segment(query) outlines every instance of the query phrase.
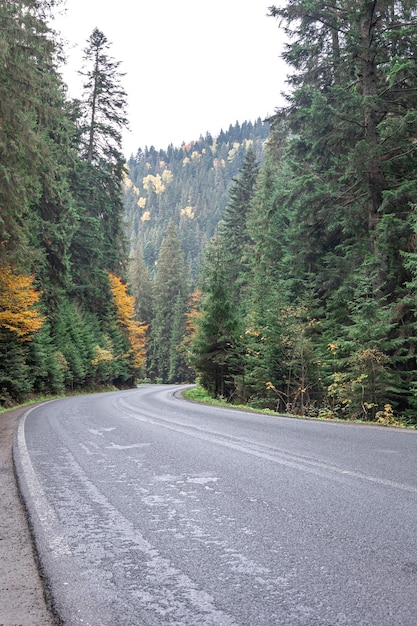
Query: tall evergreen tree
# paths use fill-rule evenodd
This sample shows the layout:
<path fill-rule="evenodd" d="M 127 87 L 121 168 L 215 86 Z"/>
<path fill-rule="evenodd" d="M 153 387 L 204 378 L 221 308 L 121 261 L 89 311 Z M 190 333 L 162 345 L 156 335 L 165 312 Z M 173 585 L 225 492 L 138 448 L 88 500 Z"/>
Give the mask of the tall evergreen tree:
<path fill-rule="evenodd" d="M 107 270 L 119 274 L 125 263 L 126 255 L 122 215 L 123 211 L 122 186 L 125 160 L 122 153 L 122 130 L 127 126 L 126 109 L 126 94 L 121 85 L 122 74 L 119 70 L 120 63 L 108 55 L 110 44 L 101 31 L 95 28 L 88 41 L 84 53 L 84 69 L 81 73 L 85 79 L 83 96 L 74 112 L 78 119 L 78 147 L 81 159 L 76 165 L 73 177 L 73 188 L 80 208 L 79 227 L 74 237 L 72 250 L 77 292 L 80 298 L 102 308 L 100 293 L 107 293 Z"/>
<path fill-rule="evenodd" d="M 226 257 L 231 287 L 233 291 L 233 301 L 237 304 L 241 296 L 243 300 L 242 288 L 245 284 L 248 265 L 248 258 L 250 254 L 250 246 L 251 240 L 248 228 L 248 217 L 250 206 L 255 190 L 255 186 L 259 170 L 258 164 L 253 150 L 250 146 L 247 151 L 239 174 L 229 191 L 230 199 L 224 213 L 223 219 L 219 226 L 219 232 L 224 243 L 224 251 Z"/>
<path fill-rule="evenodd" d="M 95 28 L 87 42 L 84 52 L 84 70 L 79 73 L 85 78 L 83 98 L 81 104 L 81 110 L 83 117 L 81 128 L 82 136 L 82 156 L 87 162 L 97 165 L 106 164 L 109 170 L 123 159 L 121 152 L 122 137 L 121 132 L 128 125 L 126 113 L 127 102 L 126 95 L 121 83 L 124 74 L 119 71 L 120 63 L 107 54 L 111 44 L 103 33 L 99 29 Z"/>
<path fill-rule="evenodd" d="M 153 380 L 157 379 L 163 382 L 183 382 L 185 368 L 184 357 L 180 352 L 180 346 L 185 330 L 185 319 L 183 323 L 188 293 L 188 281 L 183 253 L 177 232 L 174 226 L 170 224 L 159 255 L 153 293 L 153 317 L 150 330 L 151 334 L 149 364 L 149 374 Z"/>
<path fill-rule="evenodd" d="M 196 321 L 196 332 L 191 344 L 191 361 L 200 378 L 201 383 L 215 398 L 220 396 L 230 400 L 237 399 L 239 395 L 244 395 L 243 384 L 244 362 L 240 337 L 241 327 L 237 313 L 231 299 L 229 278 L 223 253 L 223 246 L 218 234 L 210 243 L 207 252 L 205 267 L 203 271 L 202 286 L 203 296 L 198 317 Z"/>

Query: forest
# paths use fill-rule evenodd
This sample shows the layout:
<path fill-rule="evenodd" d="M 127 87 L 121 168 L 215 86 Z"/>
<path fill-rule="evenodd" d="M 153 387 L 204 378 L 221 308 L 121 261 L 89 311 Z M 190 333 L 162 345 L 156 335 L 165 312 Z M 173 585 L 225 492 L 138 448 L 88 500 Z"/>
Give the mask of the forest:
<path fill-rule="evenodd" d="M 125 280 L 126 258 L 122 189 L 126 162 L 121 149 L 121 130 L 126 124 L 126 95 L 122 86 L 119 65 L 109 54 L 109 41 L 96 28 L 84 47 L 83 96 L 79 101 L 70 101 L 58 70 L 62 52 L 58 37 L 48 26 L 52 2 L 34 0 L 0 1 L 0 53 L 1 63 L 0 110 L 0 406 L 10 406 L 29 397 L 105 387 L 132 385 L 145 362 L 146 325 L 136 319 L 133 298 L 128 292 Z"/>
<path fill-rule="evenodd" d="M 214 138 L 209 132 L 189 144 L 160 150 L 142 148 L 126 163 L 122 155 L 121 130 L 126 124 L 126 99 L 118 62 L 111 57 L 106 36 L 96 29 L 86 44 L 83 98 L 70 102 L 57 69 L 62 51 L 57 37 L 46 25 L 48 3 L 40 1 L 8 2 L 0 1 L 2 74 L 0 101 L 0 266 L 0 403 L 6 407 L 34 395 L 133 385 L 139 382 L 198 382 L 210 395 L 233 403 L 311 417 L 365 420 L 394 425 L 417 424 L 416 301 L 417 291 L 416 220 L 417 194 L 417 10 L 409 0 L 319 0 L 290 0 L 268 9 L 269 15 L 285 32 L 288 41 L 283 55 L 288 67 L 286 102 L 269 120 L 237 122 Z"/>

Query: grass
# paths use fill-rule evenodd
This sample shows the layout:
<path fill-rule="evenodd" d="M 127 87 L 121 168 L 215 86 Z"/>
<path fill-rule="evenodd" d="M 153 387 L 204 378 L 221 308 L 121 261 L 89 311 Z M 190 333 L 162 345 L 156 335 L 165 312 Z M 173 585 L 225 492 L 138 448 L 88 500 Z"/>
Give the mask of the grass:
<path fill-rule="evenodd" d="M 50 395 L 51 396 L 37 396 L 29 399 L 19 404 L 14 404 L 11 406 L 0 406 L 0 414 L 13 410 L 26 407 L 37 403 L 47 402 L 48 401 L 65 397 L 62 395 L 58 395 L 54 396 Z"/>
<path fill-rule="evenodd" d="M 206 391 L 206 390 L 199 386 L 194 387 L 183 391 L 182 395 L 189 400 L 206 404 L 224 407 L 230 409 L 236 409 L 248 412 L 277 416 L 293 417 L 296 418 L 300 416 L 298 416 L 285 413 L 278 413 L 270 409 L 260 409 L 245 405 L 232 404 L 224 400 L 211 397 Z"/>
<path fill-rule="evenodd" d="M 280 416 L 292 418 L 342 423 L 358 424 L 362 424 L 380 426 L 388 426 L 396 428 L 403 428 L 416 429 L 417 425 L 413 424 L 409 424 L 402 422 L 389 423 L 385 424 L 381 422 L 374 422 L 356 419 L 352 420 L 333 417 L 308 416 L 308 415 L 303 416 L 281 412 L 279 413 L 270 409 L 260 409 L 252 407 L 248 405 L 243 405 L 231 404 L 225 400 L 213 398 L 207 393 L 205 389 L 197 385 L 187 390 L 183 391 L 182 395 L 189 400 L 206 404 L 218 406 L 230 409 L 236 409 L 248 412 L 274 416 Z"/>

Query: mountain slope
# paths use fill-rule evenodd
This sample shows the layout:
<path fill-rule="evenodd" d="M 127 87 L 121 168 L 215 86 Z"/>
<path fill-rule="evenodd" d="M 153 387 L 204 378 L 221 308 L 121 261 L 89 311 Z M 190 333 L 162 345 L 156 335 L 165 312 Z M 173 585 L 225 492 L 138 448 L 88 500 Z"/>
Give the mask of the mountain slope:
<path fill-rule="evenodd" d="M 124 199 L 127 235 L 131 256 L 142 255 L 152 274 L 158 258 L 160 248 L 170 222 L 176 227 L 192 277 L 196 277 L 205 245 L 212 236 L 229 200 L 228 191 L 233 178 L 239 173 L 248 147 L 252 146 L 258 161 L 262 161 L 263 145 L 269 134 L 269 124 L 258 119 L 254 122 L 244 122 L 241 126 L 238 122 L 214 139 L 209 133 L 197 141 L 175 148 L 171 145 L 167 150 L 139 149 L 135 158 L 129 159 L 128 174 L 125 180 L 125 194 Z"/>

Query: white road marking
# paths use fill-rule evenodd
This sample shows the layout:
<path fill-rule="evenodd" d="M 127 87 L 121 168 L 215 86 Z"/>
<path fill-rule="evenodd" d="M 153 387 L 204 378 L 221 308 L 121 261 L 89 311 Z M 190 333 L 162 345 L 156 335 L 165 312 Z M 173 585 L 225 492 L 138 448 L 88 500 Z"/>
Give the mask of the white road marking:
<path fill-rule="evenodd" d="M 163 419 L 155 419 L 139 413 L 124 399 L 120 399 L 120 403 L 125 409 L 130 411 L 129 415 L 134 419 L 210 442 L 218 444 L 230 449 L 235 450 L 285 466 L 306 472 L 313 473 L 317 470 L 323 470 L 336 475 L 345 476 L 370 482 L 386 487 L 417 494 L 417 488 L 413 486 L 342 468 L 319 461 L 296 455 L 248 440 L 205 430 L 195 426 L 189 426 L 170 420 L 169 422 Z"/>

